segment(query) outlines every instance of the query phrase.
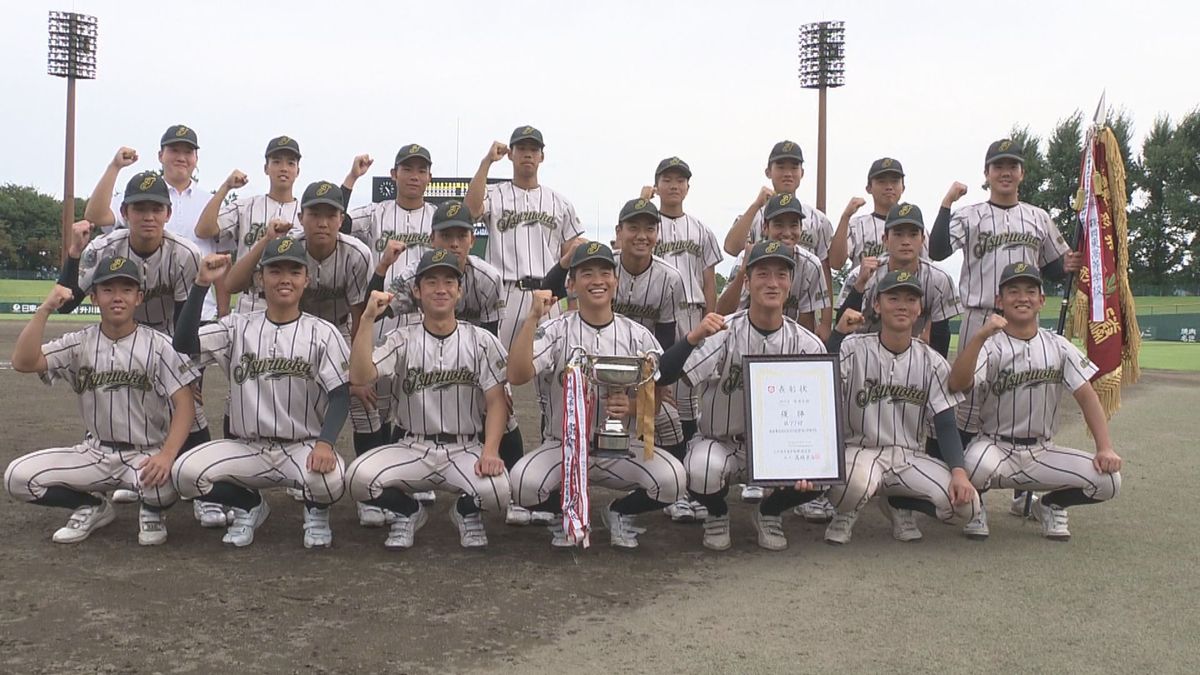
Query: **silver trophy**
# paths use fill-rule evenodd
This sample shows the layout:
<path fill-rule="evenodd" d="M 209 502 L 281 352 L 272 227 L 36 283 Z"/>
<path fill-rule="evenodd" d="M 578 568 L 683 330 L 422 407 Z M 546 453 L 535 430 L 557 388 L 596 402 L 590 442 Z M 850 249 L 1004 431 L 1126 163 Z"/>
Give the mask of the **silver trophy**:
<path fill-rule="evenodd" d="M 606 411 L 604 397 L 615 389 L 624 390 L 633 400 L 635 395 L 630 393 L 655 378 L 658 367 L 658 355 L 654 353 L 636 356 L 594 355 L 577 346 L 573 351 L 573 359 L 577 359 L 593 390 L 593 399 L 596 403 L 592 416 L 593 438 L 591 442 L 591 456 L 599 458 L 630 458 L 636 456 L 630 449 L 630 430 L 633 414 L 615 418 Z M 651 366 L 647 375 L 643 375 L 643 366 L 649 362 Z"/>

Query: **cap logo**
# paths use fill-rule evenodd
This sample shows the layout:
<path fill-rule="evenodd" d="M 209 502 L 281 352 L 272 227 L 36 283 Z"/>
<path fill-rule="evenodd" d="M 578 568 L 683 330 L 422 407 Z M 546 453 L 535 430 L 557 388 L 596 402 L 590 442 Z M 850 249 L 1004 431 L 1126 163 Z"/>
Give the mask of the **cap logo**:
<path fill-rule="evenodd" d="M 1028 266 L 1026 263 L 1017 263 L 1014 268 L 1014 271 L 1018 273 L 1023 273 L 1027 270 Z"/>
<path fill-rule="evenodd" d="M 899 272 L 896 278 L 898 282 L 906 282 L 908 281 L 913 277 L 907 272 Z"/>
<path fill-rule="evenodd" d="M 525 126 L 522 131 L 522 134 L 530 134 L 534 131 L 533 127 L 529 126 Z"/>
<path fill-rule="evenodd" d="M 586 254 L 590 255 L 596 253 L 600 250 L 601 244 L 600 242 L 593 242 L 589 244 L 586 250 Z"/>
<path fill-rule="evenodd" d="M 176 137 L 183 137 L 187 136 L 190 130 L 187 126 L 180 125 L 175 134 Z"/>
<path fill-rule="evenodd" d="M 109 270 L 114 272 L 120 270 L 125 264 L 126 258 L 122 257 L 117 257 L 112 260 L 109 267 Z"/>
<path fill-rule="evenodd" d="M 1012 140 L 1003 140 L 997 148 L 1001 151 L 1008 151 L 1012 145 Z"/>
<path fill-rule="evenodd" d="M 793 194 L 785 194 L 780 197 L 779 204 L 781 206 L 786 206 L 791 202 L 793 198 Z"/>
<path fill-rule="evenodd" d="M 329 192 L 331 187 L 331 183 L 321 183 L 316 190 L 315 195 L 319 197 L 323 196 Z"/>
<path fill-rule="evenodd" d="M 139 186 L 139 190 L 145 191 L 151 188 L 157 181 L 157 175 L 147 175 L 142 181 Z"/>
<path fill-rule="evenodd" d="M 773 253 L 777 252 L 780 246 L 779 242 L 773 241 L 769 243 L 764 247 L 764 253 Z"/>
<path fill-rule="evenodd" d="M 283 253 L 289 250 L 292 245 L 294 240 L 290 238 L 286 238 L 281 240 L 277 248 L 278 253 Z"/>
<path fill-rule="evenodd" d="M 413 144 L 409 147 L 408 152 L 410 154 L 418 154 L 421 150 L 421 146 L 418 144 Z"/>
<path fill-rule="evenodd" d="M 276 145 L 281 147 L 289 144 L 292 140 L 287 136 L 282 136 L 277 140 Z"/>
<path fill-rule="evenodd" d="M 912 209 L 913 208 L 911 204 L 905 204 L 899 209 L 898 214 L 899 216 L 904 217 L 908 216 Z"/>
<path fill-rule="evenodd" d="M 639 199 L 635 204 L 635 209 L 640 209 L 645 208 L 648 202 L 644 199 Z"/>
<path fill-rule="evenodd" d="M 461 209 L 461 205 L 456 203 L 451 205 L 447 208 L 446 215 L 449 217 L 453 217 L 457 216 Z"/>
<path fill-rule="evenodd" d="M 782 147 L 782 151 L 787 152 L 791 152 L 794 148 L 794 144 L 789 141 L 783 143 Z"/>
<path fill-rule="evenodd" d="M 880 165 L 884 168 L 890 168 L 894 162 L 891 158 L 885 158 Z"/>
<path fill-rule="evenodd" d="M 431 260 L 436 263 L 443 261 L 446 257 L 447 251 L 443 249 L 439 249 L 432 254 Z"/>
<path fill-rule="evenodd" d="M 670 166 L 674 166 L 680 164 L 681 162 L 680 158 L 676 157 L 672 157 L 669 161 L 668 163 Z"/>

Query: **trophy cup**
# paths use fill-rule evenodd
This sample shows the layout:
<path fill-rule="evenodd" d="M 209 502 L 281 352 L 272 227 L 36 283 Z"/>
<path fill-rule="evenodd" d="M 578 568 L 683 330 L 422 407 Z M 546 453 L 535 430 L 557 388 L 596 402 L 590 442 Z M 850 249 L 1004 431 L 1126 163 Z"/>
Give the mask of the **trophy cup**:
<path fill-rule="evenodd" d="M 619 418 L 608 414 L 604 404 L 604 397 L 613 390 L 635 390 L 653 380 L 658 368 L 658 355 L 653 353 L 637 356 L 594 355 L 588 353 L 581 347 L 574 347 L 575 358 L 579 359 L 584 374 L 593 390 L 592 398 L 596 403 L 592 418 L 593 434 L 591 455 L 598 458 L 628 458 L 636 456 L 630 449 L 630 427 L 632 413 Z"/>

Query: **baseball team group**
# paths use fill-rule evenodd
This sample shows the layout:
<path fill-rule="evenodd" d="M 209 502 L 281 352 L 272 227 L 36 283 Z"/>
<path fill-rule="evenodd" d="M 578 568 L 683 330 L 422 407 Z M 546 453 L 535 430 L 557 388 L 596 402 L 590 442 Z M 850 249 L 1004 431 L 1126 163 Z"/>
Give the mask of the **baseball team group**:
<path fill-rule="evenodd" d="M 266 143 L 263 169 L 270 189 L 254 196 L 231 195 L 248 185 L 246 173 L 235 171 L 213 192 L 194 182 L 200 139 L 191 127 L 175 124 L 160 138 L 159 169 L 136 174 L 117 192 L 119 173 L 139 160 L 137 151 L 122 146 L 107 166 L 72 233 L 59 281 L 22 331 L 12 354 L 13 369 L 73 387 L 86 432 L 76 445 L 38 450 L 14 459 L 4 471 L 4 487 L 15 500 L 71 511 L 52 541 L 75 544 L 115 519 L 119 502 L 138 502 L 138 543 L 153 546 L 167 541 L 165 512 L 182 498 L 203 527 L 222 528 L 227 545 L 248 546 L 270 515 L 262 490 L 283 487 L 303 506 L 303 547 L 331 547 L 330 508 L 344 496 L 354 503 L 361 526 L 384 529 L 386 548 L 411 548 L 438 491 L 456 500 L 447 510 L 465 548 L 487 546 L 483 511 L 512 524 L 546 526 L 554 547 L 574 547 L 580 537 L 564 528 L 562 508 L 564 413 L 578 403 L 564 391 L 563 376 L 574 353 L 659 357 L 653 406 L 617 387 L 600 393 L 601 414 L 629 421 L 631 456 L 589 456 L 587 481 L 623 494 L 599 509 L 612 546 L 634 548 L 645 531 L 637 516 L 659 510 L 664 522 L 701 522 L 705 548 L 730 549 L 729 488 L 748 482 L 742 359 L 748 355 L 836 353 L 840 364 L 846 481 L 826 488 L 803 481 L 781 488 L 741 487 L 761 548 L 786 549 L 785 512 L 826 524 L 826 542 L 848 544 L 858 515 L 874 497 L 899 541 L 921 539 L 917 513 L 959 527 L 972 540 L 990 535 L 981 496 L 998 489 L 1014 515 L 1036 518 L 1046 539 L 1069 539 L 1068 508 L 1110 500 L 1119 492 L 1121 464 L 1091 379 L 1097 369 L 1070 341 L 1039 326 L 1044 280 L 1064 280 L 1081 265 L 1045 211 L 1018 200 L 1025 164 L 1019 143 L 997 140 L 983 155 L 987 200 L 951 211 L 968 188 L 954 182 L 930 227 L 917 206 L 904 202 L 905 169 L 892 157 L 869 163 L 863 196 L 851 199 L 836 223 L 794 195 L 805 174 L 801 147 L 790 141 L 777 142 L 764 159 L 767 182 L 721 241 L 685 208 L 693 170 L 677 156 L 645 169 L 653 179 L 616 214 L 612 244 L 587 240 L 571 202 L 539 181 L 546 143 L 540 130 L 524 125 L 488 149 L 462 201 L 425 202 L 434 158 L 420 143 L 401 146 L 391 169 L 396 198 L 348 210 L 355 184 L 374 164 L 369 154 L 356 156 L 342 184 L 318 180 L 299 190 L 301 145 L 285 135 Z M 1075 399 L 1095 443 L 1094 453 L 1060 446 L 1054 440 L 1064 389 Z M 528 449 L 513 412 L 511 386 L 534 382 L 542 420 Z M 100 309 L 100 322 L 46 342 L 49 315 L 71 311 L 87 298 Z M 223 437 L 211 434 L 202 398 L 224 394 Z M 228 392 L 204 391 L 204 372 L 215 365 L 228 376 Z M 354 458 L 348 464 L 334 446 L 348 417 L 352 426 Z M 958 250 L 964 258 L 958 283 L 934 264 Z M 715 270 L 726 254 L 737 257 L 729 281 L 718 295 Z M 637 421 L 653 412 L 653 448 L 646 448 Z M 472 255 L 477 223 L 487 228 L 486 256 Z M 495 163 L 511 162 L 512 180 L 488 181 Z M 954 318 L 961 321 L 955 360 L 947 361 Z M 847 277 L 835 299 L 831 272 L 849 265 Z"/>

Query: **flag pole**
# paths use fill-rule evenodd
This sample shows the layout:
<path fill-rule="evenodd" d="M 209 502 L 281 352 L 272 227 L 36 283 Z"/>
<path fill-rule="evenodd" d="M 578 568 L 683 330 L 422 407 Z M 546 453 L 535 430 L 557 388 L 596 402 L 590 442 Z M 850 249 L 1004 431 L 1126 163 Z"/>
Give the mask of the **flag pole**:
<path fill-rule="evenodd" d="M 1075 287 L 1078 276 L 1078 270 L 1070 274 L 1065 285 L 1056 330 L 1057 334 L 1064 335 L 1066 321 L 1068 317 L 1071 297 Z M 1093 153 L 1093 142 L 1096 134 L 1104 123 L 1105 107 L 1105 93 L 1103 91 L 1093 117 L 1092 124 L 1084 138 L 1083 153 Z M 1078 252 L 1083 228 L 1081 219 L 1077 217 L 1070 238 L 1070 246 L 1071 252 Z M 1088 208 L 1086 202 L 1083 207 Z"/>

